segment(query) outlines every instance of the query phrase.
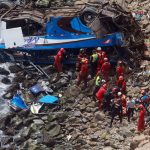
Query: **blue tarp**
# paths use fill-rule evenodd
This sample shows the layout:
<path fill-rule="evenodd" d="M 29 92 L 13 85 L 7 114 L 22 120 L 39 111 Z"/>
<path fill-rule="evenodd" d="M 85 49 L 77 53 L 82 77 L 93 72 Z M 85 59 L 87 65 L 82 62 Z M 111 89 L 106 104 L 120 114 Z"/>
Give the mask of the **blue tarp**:
<path fill-rule="evenodd" d="M 48 95 L 45 96 L 38 100 L 38 102 L 43 103 L 49 104 L 53 104 L 57 103 L 59 99 L 57 99 L 59 98 L 54 96 Z"/>
<path fill-rule="evenodd" d="M 40 92 L 44 91 L 44 90 L 41 85 L 37 84 L 36 85 L 30 88 L 30 91 L 34 94 L 38 94 Z"/>
<path fill-rule="evenodd" d="M 10 102 L 10 105 L 12 105 L 21 109 L 28 109 L 28 107 L 23 100 L 20 95 L 16 94 Z"/>

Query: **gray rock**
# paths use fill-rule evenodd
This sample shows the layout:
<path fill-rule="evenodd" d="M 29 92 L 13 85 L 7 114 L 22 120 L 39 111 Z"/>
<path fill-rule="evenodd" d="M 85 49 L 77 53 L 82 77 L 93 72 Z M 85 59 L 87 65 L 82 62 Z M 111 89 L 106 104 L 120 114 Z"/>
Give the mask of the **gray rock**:
<path fill-rule="evenodd" d="M 52 147 L 56 144 L 54 138 L 53 138 L 48 134 L 45 132 L 44 131 L 42 138 L 42 143 L 50 147 Z"/>
<path fill-rule="evenodd" d="M 18 73 L 19 71 L 23 71 L 22 70 L 19 66 L 15 65 L 13 66 L 9 66 L 9 69 L 11 73 Z"/>
<path fill-rule="evenodd" d="M 21 130 L 22 134 L 21 132 L 21 137 L 28 138 L 30 136 L 32 129 L 28 127 L 25 127 Z"/>
<path fill-rule="evenodd" d="M 7 84 L 11 84 L 10 78 L 9 80 L 7 77 L 4 77 L 1 81 L 2 83 Z"/>
<path fill-rule="evenodd" d="M 97 135 L 93 135 L 95 134 L 91 135 L 90 134 L 91 141 L 95 141 L 96 142 L 97 141 L 99 136 Z"/>
<path fill-rule="evenodd" d="M 18 144 L 18 145 L 22 143 L 26 140 L 25 138 L 19 135 L 13 137 L 14 143 Z"/>
<path fill-rule="evenodd" d="M 33 122 L 38 125 L 44 125 L 44 124 L 43 120 L 39 119 L 34 119 Z"/>
<path fill-rule="evenodd" d="M 95 116 L 95 120 L 99 121 L 103 121 L 105 117 L 105 116 L 106 115 L 101 112 L 97 112 L 93 115 Z"/>
<path fill-rule="evenodd" d="M 3 75 L 9 75 L 10 74 L 9 71 L 5 70 L 5 69 L 0 67 L 0 74 Z"/>
<path fill-rule="evenodd" d="M 82 115 L 80 111 L 76 111 L 73 113 L 75 117 L 80 117 Z"/>
<path fill-rule="evenodd" d="M 61 128 L 61 126 L 59 125 L 53 125 L 48 133 L 49 133 L 50 137 L 53 137 L 59 135 Z"/>
<path fill-rule="evenodd" d="M 3 95 L 4 100 L 5 99 L 11 99 L 13 96 L 14 95 L 10 92 Z"/>

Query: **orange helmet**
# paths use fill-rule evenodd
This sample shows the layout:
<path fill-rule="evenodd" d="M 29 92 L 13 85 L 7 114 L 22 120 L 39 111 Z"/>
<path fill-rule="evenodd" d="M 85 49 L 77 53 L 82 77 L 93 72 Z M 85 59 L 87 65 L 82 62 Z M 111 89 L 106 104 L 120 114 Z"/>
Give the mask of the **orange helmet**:
<path fill-rule="evenodd" d="M 108 62 L 108 58 L 105 57 L 104 60 L 106 62 Z"/>
<path fill-rule="evenodd" d="M 124 78 L 123 76 L 119 76 L 119 80 L 121 81 L 125 79 Z"/>

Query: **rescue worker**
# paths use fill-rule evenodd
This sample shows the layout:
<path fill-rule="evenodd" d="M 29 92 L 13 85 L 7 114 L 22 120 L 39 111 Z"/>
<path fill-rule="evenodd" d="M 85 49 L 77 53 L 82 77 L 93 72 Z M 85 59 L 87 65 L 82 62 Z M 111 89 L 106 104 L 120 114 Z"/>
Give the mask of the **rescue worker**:
<path fill-rule="evenodd" d="M 101 109 L 104 97 L 105 92 L 106 94 L 107 88 L 107 84 L 106 83 L 104 84 L 103 85 L 98 91 L 96 94 L 96 98 L 99 102 L 99 108 Z"/>
<path fill-rule="evenodd" d="M 83 80 L 84 83 L 84 88 L 88 87 L 87 86 L 88 70 L 89 71 L 88 63 L 88 59 L 86 58 L 82 58 L 81 64 L 82 63 L 79 71 L 77 83 L 77 85 L 78 87 Z"/>
<path fill-rule="evenodd" d="M 148 113 L 149 111 L 147 109 L 147 108 L 149 104 L 149 96 L 147 95 L 145 90 L 141 90 L 142 97 L 141 95 L 140 100 L 140 102 L 144 107 L 147 111 Z"/>
<path fill-rule="evenodd" d="M 146 111 L 143 105 L 141 103 L 139 106 L 139 111 L 140 109 L 139 114 L 137 126 L 137 130 L 141 132 L 142 131 L 145 129 L 145 118 L 144 120 L 145 116 L 145 113 Z"/>
<path fill-rule="evenodd" d="M 115 117 L 116 116 L 118 115 L 120 120 L 120 123 L 122 123 L 122 116 L 123 110 L 122 112 L 122 107 L 120 99 L 117 99 L 115 98 L 112 103 L 111 112 L 111 118 L 110 127 L 112 127 L 112 124 Z"/>
<path fill-rule="evenodd" d="M 135 105 L 135 99 L 134 99 L 130 96 L 128 97 L 127 98 L 127 112 L 128 122 L 130 122 L 130 118 L 133 117 L 134 113 Z"/>
<path fill-rule="evenodd" d="M 123 65 L 122 61 L 119 61 L 117 66 L 116 69 L 117 78 L 120 76 L 124 76 L 125 70 L 124 66 Z"/>
<path fill-rule="evenodd" d="M 119 76 L 117 83 L 118 88 L 119 88 L 122 93 L 125 93 L 126 89 L 126 81 L 125 81 L 123 76 Z"/>
<path fill-rule="evenodd" d="M 110 110 L 111 106 L 111 101 L 114 97 L 111 89 L 108 89 L 106 93 L 104 94 L 103 107 L 104 114 L 106 111 L 110 111 L 111 109 Z"/>
<path fill-rule="evenodd" d="M 105 80 L 108 81 L 109 73 L 110 75 L 110 70 L 111 66 L 109 62 L 108 63 L 108 58 L 105 57 L 104 59 L 104 63 L 102 65 L 101 69 L 102 75 L 103 75 Z"/>
<path fill-rule="evenodd" d="M 64 57 L 65 51 L 64 47 L 63 49 L 62 47 L 58 52 L 54 59 L 54 65 L 56 69 L 58 72 L 62 72 L 63 70 L 62 65 L 62 61 Z"/>
<path fill-rule="evenodd" d="M 94 77 L 95 73 L 96 75 L 98 61 L 98 54 L 95 49 L 94 51 L 93 49 L 93 53 L 90 59 L 91 67 L 91 77 Z"/>
<path fill-rule="evenodd" d="M 97 68 L 97 74 L 100 70 L 101 71 L 102 64 L 104 63 L 104 59 L 106 56 L 106 52 L 101 49 L 101 47 L 98 47 L 97 50 L 98 57 Z"/>
<path fill-rule="evenodd" d="M 93 92 L 93 97 L 95 97 L 95 95 L 99 89 L 101 85 L 101 83 L 105 83 L 105 80 L 103 80 L 101 74 L 99 72 L 96 76 L 95 84 L 95 88 Z"/>
<path fill-rule="evenodd" d="M 82 61 L 81 63 L 82 59 L 82 58 L 86 57 L 85 50 L 82 48 L 81 48 L 79 53 L 77 57 L 76 70 L 77 71 L 79 71 L 81 66 L 81 65 Z"/>

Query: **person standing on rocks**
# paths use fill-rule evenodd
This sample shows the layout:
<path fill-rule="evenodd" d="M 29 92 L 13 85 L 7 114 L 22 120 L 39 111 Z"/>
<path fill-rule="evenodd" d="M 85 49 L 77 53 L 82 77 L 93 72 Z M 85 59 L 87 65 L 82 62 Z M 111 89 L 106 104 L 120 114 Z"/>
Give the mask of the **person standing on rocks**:
<path fill-rule="evenodd" d="M 116 70 L 117 78 L 120 76 L 124 76 L 125 70 L 124 65 L 123 67 L 123 62 L 121 61 L 119 61 L 117 65 Z"/>
<path fill-rule="evenodd" d="M 64 59 L 65 49 L 63 48 L 61 48 L 58 52 L 54 59 L 54 65 L 57 71 L 58 73 L 59 71 L 59 73 L 63 71 L 62 63 L 63 57 Z"/>
<path fill-rule="evenodd" d="M 128 122 L 130 122 L 130 118 L 133 117 L 134 113 L 135 105 L 135 100 L 130 96 L 128 97 L 127 98 L 127 112 Z"/>
<path fill-rule="evenodd" d="M 81 48 L 79 53 L 77 57 L 76 70 L 77 71 L 79 71 L 81 67 L 82 62 L 82 58 L 86 57 L 86 54 L 84 49 L 82 48 Z"/>
<path fill-rule="evenodd" d="M 121 92 L 124 93 L 126 92 L 126 82 L 123 76 L 119 76 L 117 83 L 117 85 Z"/>
<path fill-rule="evenodd" d="M 110 72 L 111 66 L 108 60 L 109 59 L 105 57 L 104 59 L 104 63 L 102 65 L 101 70 L 102 74 L 104 77 L 107 82 L 108 80 L 108 79 Z"/>
<path fill-rule="evenodd" d="M 88 59 L 86 58 L 82 58 L 82 61 L 80 62 L 82 62 L 80 70 L 78 76 L 77 82 L 77 86 L 79 86 L 82 81 L 84 82 L 84 88 L 88 87 L 87 86 L 88 70 L 89 72 Z"/>
<path fill-rule="evenodd" d="M 99 102 L 99 107 L 101 110 L 102 106 L 104 97 L 105 92 L 106 94 L 107 88 L 108 85 L 105 83 L 106 84 L 102 84 L 104 85 L 100 88 L 96 94 L 96 98 Z"/>
<path fill-rule="evenodd" d="M 111 118 L 110 127 L 112 127 L 113 119 L 114 121 L 115 116 L 119 116 L 120 122 L 121 124 L 122 122 L 122 113 L 123 115 L 122 105 L 120 99 L 115 98 L 112 103 L 111 112 Z"/>
<path fill-rule="evenodd" d="M 94 77 L 96 73 L 97 69 L 98 59 L 98 54 L 95 49 L 94 51 L 93 49 L 93 53 L 90 59 L 91 69 L 91 77 Z"/>
<path fill-rule="evenodd" d="M 140 109 L 139 114 L 137 126 L 137 130 L 140 132 L 144 131 L 145 127 L 145 113 L 146 111 L 143 105 L 141 103 L 139 106 L 139 111 Z"/>
<path fill-rule="evenodd" d="M 103 108 L 104 113 L 107 113 L 105 112 L 112 110 L 110 109 L 111 107 L 111 101 L 114 97 L 111 89 L 108 89 L 106 93 L 104 95 Z"/>

